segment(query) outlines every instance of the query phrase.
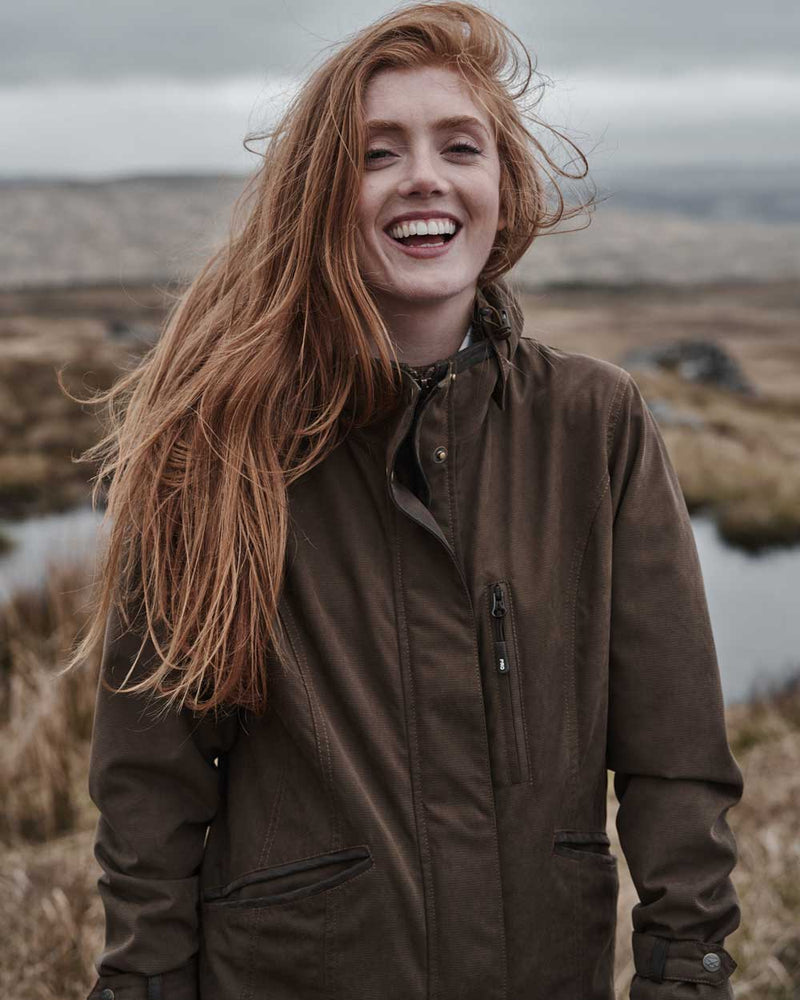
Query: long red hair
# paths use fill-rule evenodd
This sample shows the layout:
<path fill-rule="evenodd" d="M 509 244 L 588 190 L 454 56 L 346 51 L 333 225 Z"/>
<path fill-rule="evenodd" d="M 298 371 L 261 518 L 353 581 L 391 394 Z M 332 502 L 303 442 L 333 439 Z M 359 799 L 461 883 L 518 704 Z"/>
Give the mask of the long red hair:
<path fill-rule="evenodd" d="M 91 499 L 106 490 L 107 543 L 103 548 L 96 613 L 65 669 L 78 665 L 103 637 L 111 605 L 155 647 L 157 665 L 134 684 L 133 663 L 122 689 L 156 693 L 165 704 L 203 712 L 231 704 L 262 712 L 267 699 L 267 650 L 281 646 L 276 614 L 289 528 L 288 487 L 334 449 L 351 427 L 371 421 L 397 398 L 400 381 L 392 341 L 356 264 L 356 205 L 366 151 L 363 99 L 368 81 L 379 68 L 442 65 L 460 73 L 493 122 L 501 165 L 500 201 L 506 220 L 477 283 L 481 289 L 510 270 L 538 235 L 592 203 L 567 208 L 553 174 L 574 178 L 555 164 L 526 123 L 542 125 L 525 104 L 535 70 L 520 39 L 490 13 L 464 2 L 421 3 L 390 14 L 355 35 L 312 74 L 271 132 L 262 163 L 238 199 L 227 243 L 208 261 L 178 301 L 154 347 L 108 391 L 81 402 L 104 407 L 105 436 L 80 459 L 100 463 Z M 551 205 L 545 178 L 549 177 L 556 204 Z"/>

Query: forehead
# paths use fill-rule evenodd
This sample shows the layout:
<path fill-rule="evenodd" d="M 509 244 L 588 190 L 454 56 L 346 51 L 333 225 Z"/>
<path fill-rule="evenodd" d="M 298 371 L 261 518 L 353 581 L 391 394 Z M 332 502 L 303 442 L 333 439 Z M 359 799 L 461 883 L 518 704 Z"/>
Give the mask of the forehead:
<path fill-rule="evenodd" d="M 474 101 L 466 84 L 457 72 L 441 67 L 421 67 L 408 69 L 386 68 L 375 73 L 367 85 L 364 97 L 364 109 L 367 122 L 394 122 L 406 128 L 432 127 L 439 121 L 459 118 L 476 119 L 490 135 L 492 131 L 490 119 L 482 107 Z"/>

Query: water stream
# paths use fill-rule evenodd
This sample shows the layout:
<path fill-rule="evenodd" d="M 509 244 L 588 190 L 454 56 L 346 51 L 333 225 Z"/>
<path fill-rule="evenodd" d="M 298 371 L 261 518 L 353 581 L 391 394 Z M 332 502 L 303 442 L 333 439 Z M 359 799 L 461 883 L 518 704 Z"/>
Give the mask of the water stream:
<path fill-rule="evenodd" d="M 800 666 L 800 545 L 754 556 L 729 546 L 718 536 L 711 516 L 695 516 L 692 521 L 706 588 L 724 695 L 727 703 L 747 699 L 754 685 L 780 681 Z M 16 543 L 11 551 L 0 558 L 0 601 L 18 588 L 39 584 L 44 579 L 49 561 L 84 558 L 96 548 L 101 514 L 86 506 L 62 513 L 39 516 L 16 522 L 0 522 L 0 530 Z"/>

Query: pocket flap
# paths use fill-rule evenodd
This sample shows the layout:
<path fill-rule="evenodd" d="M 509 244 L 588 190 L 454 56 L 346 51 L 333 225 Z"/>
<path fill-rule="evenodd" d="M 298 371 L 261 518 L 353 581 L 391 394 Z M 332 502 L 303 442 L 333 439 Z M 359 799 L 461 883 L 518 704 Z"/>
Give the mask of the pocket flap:
<path fill-rule="evenodd" d="M 210 903 L 246 905 L 249 901 L 269 899 L 275 901 L 301 897 L 323 891 L 351 878 L 370 867 L 374 861 L 367 845 L 358 845 L 269 867 L 252 870 L 224 885 L 206 888 L 202 894 L 203 902 Z"/>

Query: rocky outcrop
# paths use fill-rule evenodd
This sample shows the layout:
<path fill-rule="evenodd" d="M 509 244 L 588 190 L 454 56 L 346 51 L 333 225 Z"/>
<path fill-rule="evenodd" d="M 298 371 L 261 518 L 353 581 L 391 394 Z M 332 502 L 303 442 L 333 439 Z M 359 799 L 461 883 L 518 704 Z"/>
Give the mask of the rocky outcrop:
<path fill-rule="evenodd" d="M 686 380 L 711 385 L 729 391 L 751 396 L 756 394 L 756 390 L 747 379 L 736 361 L 718 344 L 712 341 L 693 339 L 681 339 L 671 342 L 635 348 L 619 358 L 619 364 L 626 369 L 673 371 Z"/>

